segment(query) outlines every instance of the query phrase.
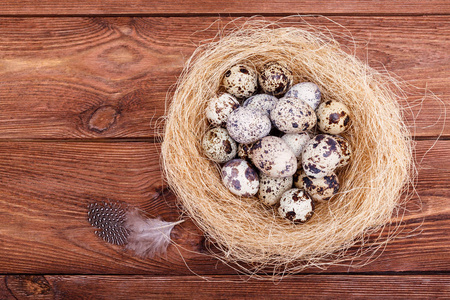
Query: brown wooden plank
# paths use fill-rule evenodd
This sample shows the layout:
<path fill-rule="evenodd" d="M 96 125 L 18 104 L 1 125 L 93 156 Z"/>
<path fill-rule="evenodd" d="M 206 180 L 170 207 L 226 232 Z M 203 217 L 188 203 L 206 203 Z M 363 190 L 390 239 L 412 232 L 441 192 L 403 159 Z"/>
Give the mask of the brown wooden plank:
<path fill-rule="evenodd" d="M 236 274 L 233 270 L 207 255 L 204 246 L 204 238 L 190 220 L 174 228 L 172 238 L 180 247 L 170 246 L 166 257 L 143 260 L 117 246 L 109 245 L 94 235 L 94 230 L 87 221 L 87 206 L 88 202 L 108 199 L 127 202 L 165 220 L 175 220 L 180 216 L 173 195 L 167 190 L 162 178 L 159 166 L 158 145 L 144 142 L 117 143 L 73 142 L 1 142 L 0 147 L 0 217 L 2 224 L 0 231 L 0 273 L 79 274 L 191 274 L 191 271 L 201 274 Z M 450 271 L 450 238 L 447 233 L 450 229 L 450 212 L 448 183 L 450 179 L 450 161 L 444 158 L 449 156 L 450 141 L 440 141 L 425 156 L 421 165 L 417 190 L 423 204 L 423 210 L 416 210 L 419 200 L 417 196 L 410 202 L 400 237 L 389 244 L 380 258 L 373 263 L 358 269 L 349 269 L 352 272 L 415 271 Z M 417 141 L 417 157 L 421 159 L 433 141 Z M 331 267 L 328 272 L 348 272 L 348 266 Z M 320 270 L 312 269 L 307 272 L 320 272 Z"/>
<path fill-rule="evenodd" d="M 380 299 L 384 297 L 391 299 L 433 299 L 450 297 L 450 275 L 417 275 L 393 276 L 373 275 L 369 276 L 353 275 L 324 275 L 294 276 L 285 278 L 279 282 L 255 280 L 248 280 L 234 276 L 209 276 L 203 277 L 189 276 L 171 277 L 131 276 L 62 276 L 55 275 L 39 276 L 13 276 L 6 276 L 5 280 L 8 290 L 3 291 L 16 299 L 75 299 L 223 299 L 253 299 L 258 298 L 267 299 L 278 298 L 285 299 L 338 298 L 353 299 Z"/>
<path fill-rule="evenodd" d="M 157 1 L 153 0 L 145 1 L 131 0 L 124 4 L 111 0 L 93 2 L 86 0 L 80 0 L 75 2 L 46 0 L 37 2 L 28 0 L 22 0 L 16 1 L 8 0 L 2 2 L 0 14 L 5 15 L 105 15 L 112 14 L 116 15 L 131 14 L 181 14 L 185 15 L 198 14 L 297 14 L 416 14 L 441 14 L 450 13 L 449 3 L 444 0 L 433 0 L 424 2 L 417 0 L 405 1 L 375 1 L 371 0 L 315 1 L 308 0 L 300 1 L 284 0 L 258 1 L 252 0 L 244 2 L 236 0 L 226 1 L 215 1 L 209 0 L 203 1 L 193 0 L 175 1 Z"/>
<path fill-rule="evenodd" d="M 108 138 L 112 137 L 139 138 L 155 137 L 160 118 L 164 113 L 164 100 L 167 92 L 176 81 L 185 61 L 191 55 L 199 41 L 214 37 L 218 28 L 232 19 L 226 18 L 205 31 L 195 32 L 207 27 L 217 19 L 213 17 L 165 18 L 125 18 L 0 18 L 0 135 L 1 139 L 80 138 Z M 450 57 L 447 53 L 450 46 L 450 18 L 446 16 L 424 16 L 420 17 L 333 17 L 333 20 L 343 25 L 345 29 L 324 18 L 305 18 L 309 22 L 318 26 L 326 26 L 337 33 L 338 39 L 352 51 L 351 43 L 338 35 L 351 33 L 359 45 L 369 42 L 367 51 L 362 47 L 356 52 L 359 57 L 378 69 L 386 68 L 420 88 L 428 88 L 441 98 L 443 103 L 428 97 L 420 103 L 420 91 L 410 95 L 408 101 L 413 107 L 405 112 L 415 136 L 436 136 L 443 131 L 443 136 L 450 136 L 450 121 L 444 126 L 444 107 L 450 105 L 449 93 Z M 413 116 L 418 117 L 413 125 Z"/>

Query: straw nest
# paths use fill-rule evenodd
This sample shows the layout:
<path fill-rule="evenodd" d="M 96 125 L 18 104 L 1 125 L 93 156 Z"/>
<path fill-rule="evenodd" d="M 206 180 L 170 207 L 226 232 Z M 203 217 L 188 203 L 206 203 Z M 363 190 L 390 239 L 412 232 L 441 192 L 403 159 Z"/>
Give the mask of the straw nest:
<path fill-rule="evenodd" d="M 394 232 L 391 219 L 397 213 L 400 197 L 410 179 L 412 156 L 410 135 L 403 121 L 397 94 L 392 91 L 395 81 L 371 68 L 351 54 L 346 53 L 332 37 L 309 26 L 282 27 L 277 24 L 255 21 L 231 31 L 217 40 L 201 45 L 187 62 L 173 95 L 167 117 L 162 148 L 163 164 L 168 182 L 187 213 L 221 251 L 215 256 L 253 275 L 263 269 L 277 275 L 295 272 L 311 266 L 325 267 L 351 259 L 380 248 Z M 284 62 L 294 73 L 294 83 L 311 80 L 320 87 L 323 99 L 333 99 L 346 103 L 352 114 L 352 127 L 343 135 L 350 141 L 353 151 L 351 163 L 338 173 L 341 184 L 340 192 L 329 203 L 316 205 L 314 217 L 306 224 L 295 225 L 278 217 L 275 210 L 265 207 L 255 198 L 240 198 L 233 195 L 223 186 L 220 176 L 220 167 L 206 158 L 201 149 L 201 139 L 209 126 L 204 113 L 208 100 L 222 90 L 221 85 L 222 76 L 228 68 L 241 61 L 253 65 L 258 69 L 268 61 Z M 367 241 L 370 234 L 370 244 L 368 249 Z"/>

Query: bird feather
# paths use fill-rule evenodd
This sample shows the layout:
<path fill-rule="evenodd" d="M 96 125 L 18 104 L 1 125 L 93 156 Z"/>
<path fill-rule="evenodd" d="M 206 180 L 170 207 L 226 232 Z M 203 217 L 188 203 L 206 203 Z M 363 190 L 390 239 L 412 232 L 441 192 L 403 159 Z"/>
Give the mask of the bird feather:
<path fill-rule="evenodd" d="M 176 225 L 184 221 L 183 220 L 176 222 L 170 222 L 164 221 L 158 218 L 146 218 L 140 214 L 140 213 L 137 209 L 133 209 L 126 214 L 125 225 L 130 232 L 126 246 L 126 248 L 134 251 L 139 256 L 149 258 L 166 253 L 168 247 L 171 241 L 170 236 L 171 232 L 175 225 Z"/>
<path fill-rule="evenodd" d="M 119 202 L 104 202 L 102 203 L 91 203 L 88 207 L 88 220 L 93 226 L 99 229 L 95 233 L 107 242 L 118 245 L 124 245 L 126 249 L 133 250 L 139 257 L 151 258 L 157 255 L 162 255 L 166 252 L 171 240 L 170 237 L 171 232 L 175 225 L 182 223 L 184 220 L 173 222 L 164 221 L 159 218 L 146 218 L 141 211 Z"/>

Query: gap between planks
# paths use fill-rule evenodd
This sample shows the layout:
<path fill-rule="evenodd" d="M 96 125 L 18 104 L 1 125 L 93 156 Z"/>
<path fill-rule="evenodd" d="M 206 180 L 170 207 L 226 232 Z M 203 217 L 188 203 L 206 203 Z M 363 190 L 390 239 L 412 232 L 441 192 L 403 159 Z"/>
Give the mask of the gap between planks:
<path fill-rule="evenodd" d="M 12 15 L 0 13 L 0 18 L 72 18 L 109 17 L 114 18 L 125 17 L 130 18 L 134 17 L 157 18 L 190 18 L 194 17 L 207 18 L 211 17 L 224 18 L 237 18 L 244 17 L 246 18 L 258 16 L 263 17 L 277 17 L 281 18 L 293 16 L 312 17 L 318 16 L 329 17 L 400 17 L 426 17 L 430 16 L 435 17 L 443 17 L 450 16 L 450 13 L 437 12 L 433 13 L 350 13 L 352 12 L 344 13 L 322 13 L 318 12 L 300 13 L 219 13 L 221 12 L 215 13 L 143 13 L 135 12 L 137 13 L 111 14 L 106 13 L 102 14 L 41 14 L 16 14 Z"/>
<path fill-rule="evenodd" d="M 222 13 L 227 14 L 270 14 L 274 12 L 288 14 L 296 13 L 345 14 L 359 13 L 364 14 L 404 14 L 408 15 L 423 14 L 443 14 L 450 13 L 450 5 L 444 0 L 432 0 L 428 1 L 412 0 L 405 0 L 393 1 L 383 0 L 379 1 L 355 0 L 329 1 L 324 2 L 309 0 L 297 1 L 275 0 L 267 1 L 249 0 L 244 2 L 237 0 L 219 1 L 207 0 L 202 1 L 196 0 L 186 0 L 173 2 L 152 0 L 143 1 L 135 0 L 129 0 L 125 6 L 111 0 L 105 0 L 98 2 L 94 2 L 86 0 L 80 0 L 76 2 L 65 0 L 56 1 L 47 0 L 35 1 L 19 0 L 15 1 L 5 0 L 2 4 L 2 15 L 27 15 L 32 16 L 44 14 L 59 15 L 115 15 L 156 14 L 165 15 L 218 14 Z"/>
<path fill-rule="evenodd" d="M 0 138 L 0 143 L 14 143 L 18 142 L 35 143 L 92 143 L 137 143 L 141 142 L 148 143 L 161 143 L 165 140 L 162 138 L 156 137 L 152 138 L 152 137 L 147 138 L 144 137 L 140 138 L 82 138 L 78 139 L 74 138 L 70 139 L 60 138 L 62 139 L 54 138 L 48 138 L 50 139 L 42 138 L 18 139 Z M 443 141 L 450 140 L 450 136 L 414 136 L 411 138 L 415 141 Z"/>

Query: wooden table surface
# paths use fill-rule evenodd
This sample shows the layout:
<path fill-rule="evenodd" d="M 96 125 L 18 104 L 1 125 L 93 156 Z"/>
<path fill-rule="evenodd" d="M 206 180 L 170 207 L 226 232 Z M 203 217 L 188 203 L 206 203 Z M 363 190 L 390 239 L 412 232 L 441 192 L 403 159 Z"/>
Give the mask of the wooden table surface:
<path fill-rule="evenodd" d="M 444 110 L 450 103 L 450 2 L 446 0 L 342 1 L 233 1 L 192 0 L 167 2 L 151 0 L 101 1 L 4 0 L 0 5 L 0 274 L 0 299 L 100 299 L 187 298 L 209 299 L 234 298 L 310 298 L 314 296 L 329 298 L 422 298 L 450 297 L 450 124 Z M 109 199 L 127 202 L 165 220 L 176 220 L 179 216 L 175 198 L 163 180 L 159 159 L 160 140 L 158 134 L 166 93 L 175 82 L 185 62 L 200 41 L 213 37 L 219 27 L 237 17 L 249 17 L 256 14 L 273 21 L 292 14 L 319 14 L 327 17 L 304 17 L 310 23 L 354 36 L 360 47 L 355 54 L 377 70 L 387 69 L 418 88 L 408 95 L 409 110 L 404 110 L 415 142 L 418 167 L 417 193 L 411 200 L 398 239 L 392 241 L 374 262 L 363 267 L 334 266 L 326 270 L 310 269 L 277 282 L 250 280 L 241 277 L 231 268 L 208 256 L 201 233 L 189 220 L 175 228 L 171 238 L 182 247 L 169 246 L 167 257 L 143 260 L 97 238 L 86 217 L 86 206 L 92 201 Z M 423 96 L 425 87 L 442 100 Z M 342 40 L 343 45 L 353 49 L 348 41 Z M 220 17 L 222 21 L 208 27 Z"/>

